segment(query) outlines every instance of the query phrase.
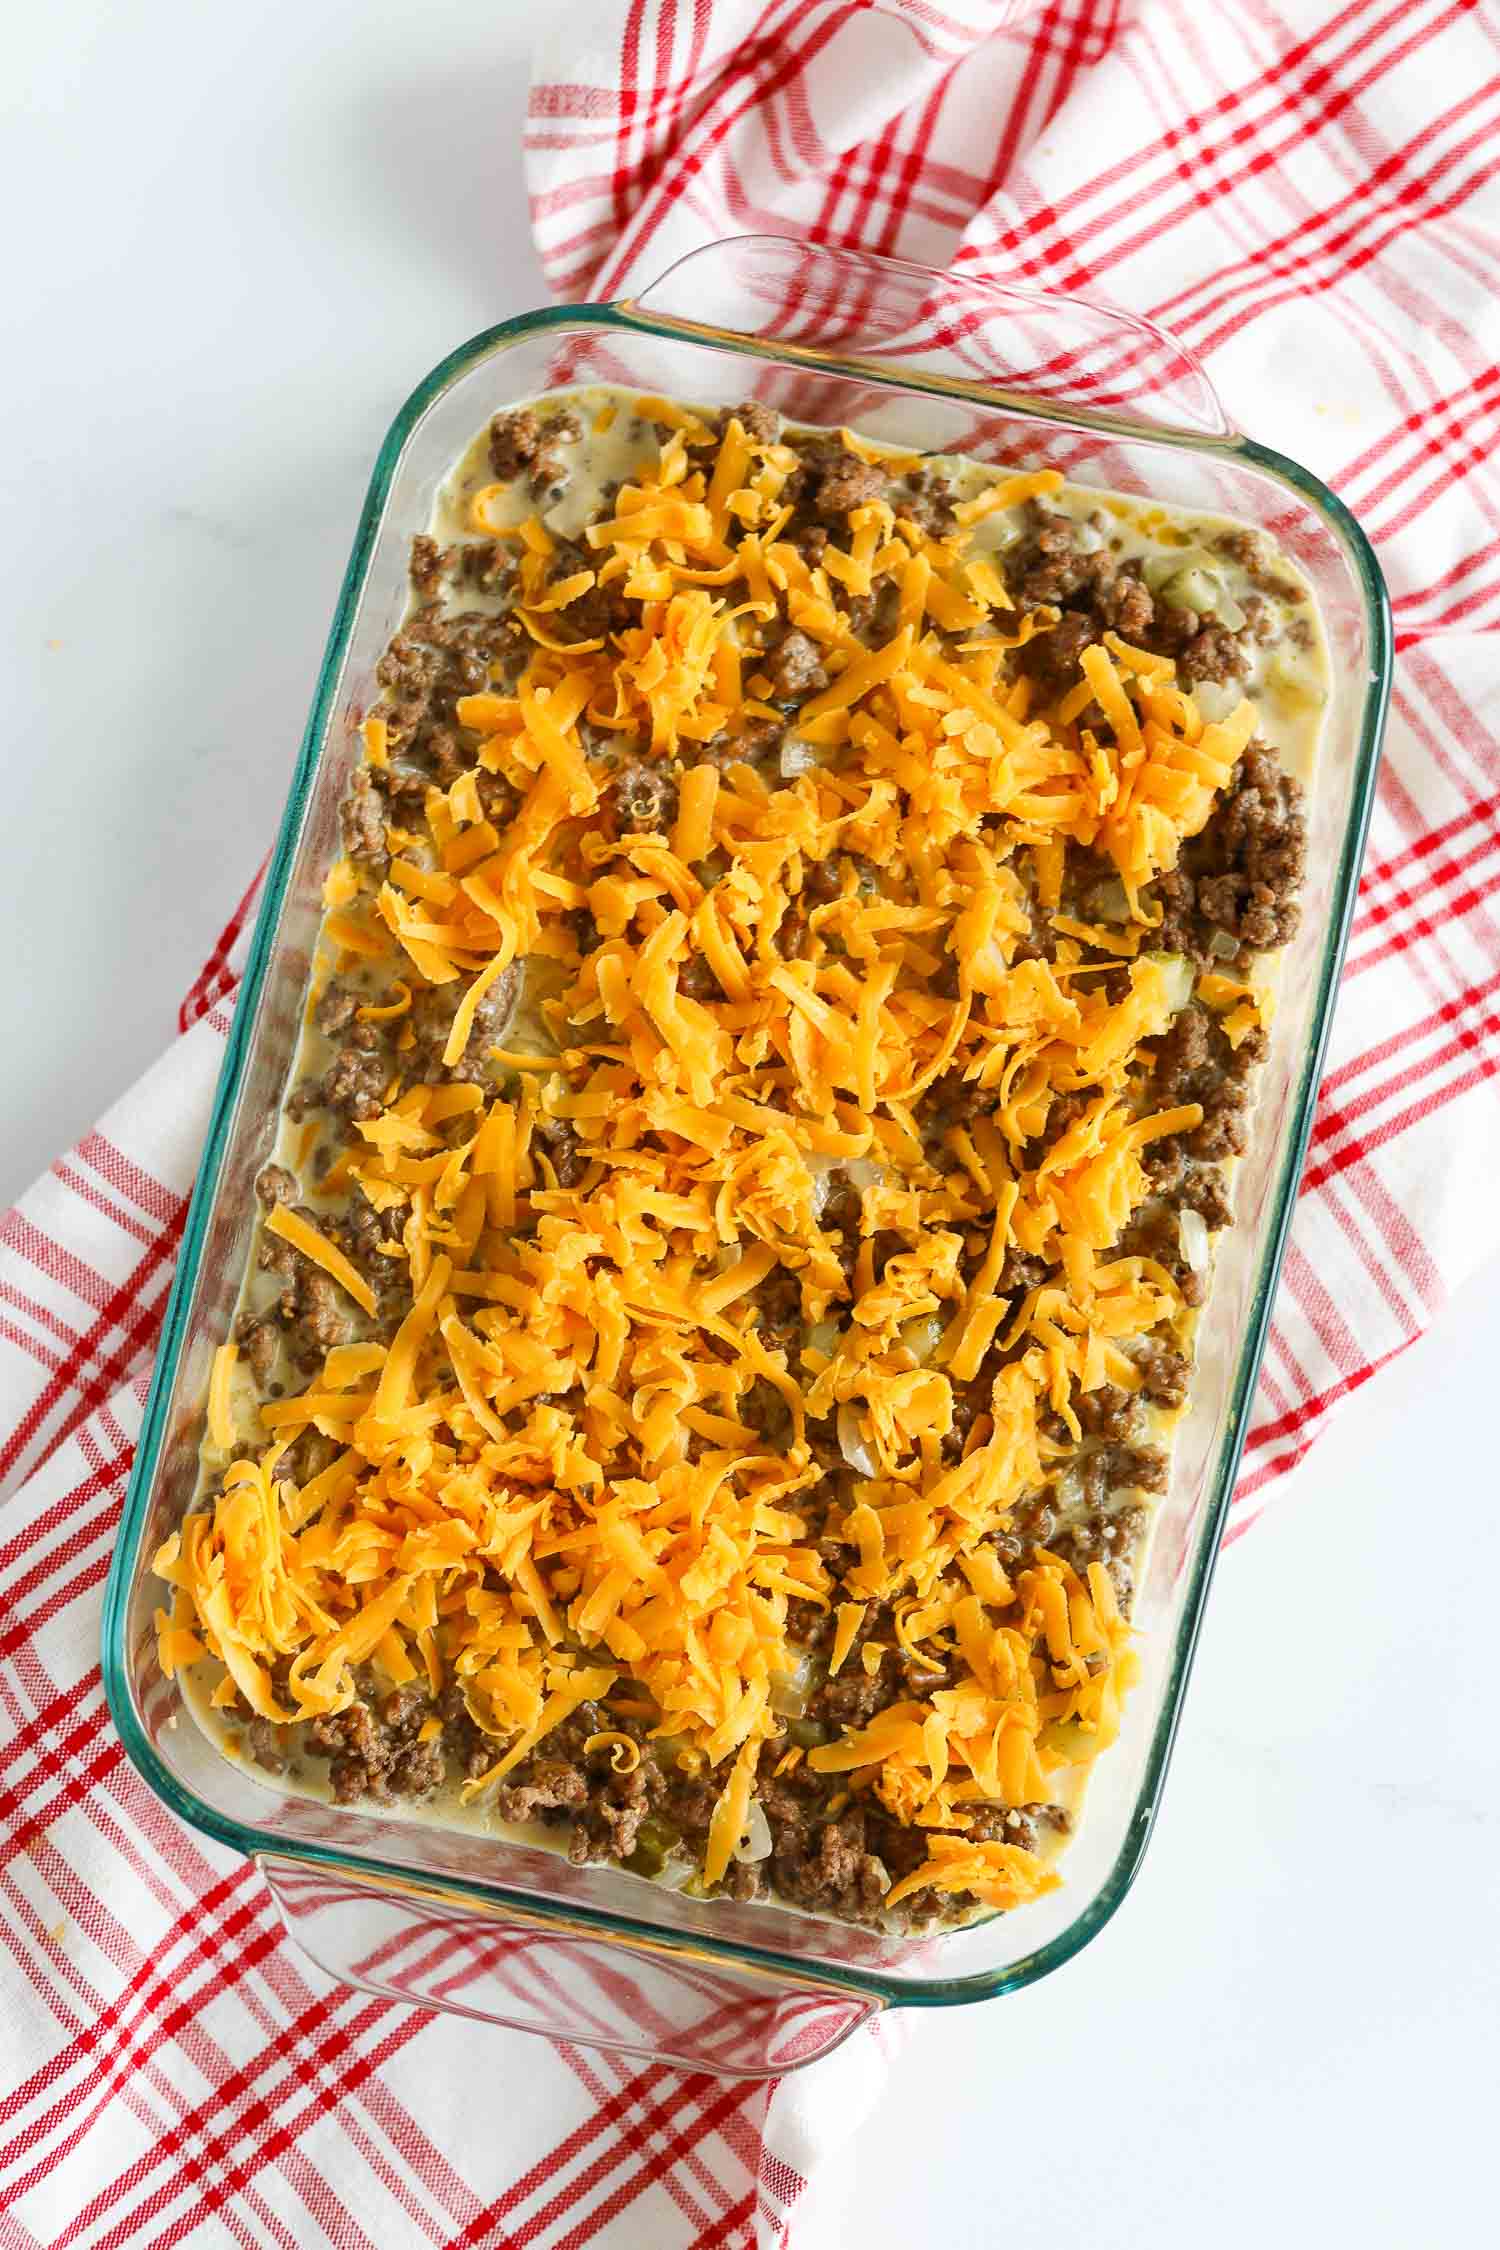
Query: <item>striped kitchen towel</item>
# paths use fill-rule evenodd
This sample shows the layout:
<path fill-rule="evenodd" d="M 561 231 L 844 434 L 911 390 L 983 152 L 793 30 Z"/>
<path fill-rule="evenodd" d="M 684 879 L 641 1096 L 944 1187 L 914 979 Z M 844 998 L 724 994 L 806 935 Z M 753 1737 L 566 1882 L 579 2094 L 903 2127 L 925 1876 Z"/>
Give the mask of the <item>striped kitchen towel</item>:
<path fill-rule="evenodd" d="M 598 0 L 569 9 L 536 74 L 528 139 L 533 225 L 560 294 L 617 295 L 707 239 L 762 229 L 1113 300 L 1164 322 L 1204 361 L 1236 420 L 1321 473 L 1362 516 L 1392 582 L 1401 650 L 1387 759 L 1321 1106 L 1234 1516 L 1242 1528 L 1343 1398 L 1422 1330 L 1438 1303 L 1500 1240 L 1500 663 L 1500 197 L 1500 58 L 1495 17 L 1472 0 L 1248 0 L 1207 10 L 1188 0 L 949 0 Z M 865 2111 L 887 2069 L 887 2034 L 862 2034 L 826 2065 L 769 2090 L 483 2030 L 334 1987 L 286 1944 L 255 1870 L 181 1826 L 137 1781 L 108 1725 L 97 1671 L 98 1611 L 142 1397 L 235 987 L 243 913 L 204 967 L 171 1052 L 0 1224 L 0 1791 L 0 2250 L 334 2245 L 736 2250 L 807 2238 L 795 2205 L 816 2156 Z"/>

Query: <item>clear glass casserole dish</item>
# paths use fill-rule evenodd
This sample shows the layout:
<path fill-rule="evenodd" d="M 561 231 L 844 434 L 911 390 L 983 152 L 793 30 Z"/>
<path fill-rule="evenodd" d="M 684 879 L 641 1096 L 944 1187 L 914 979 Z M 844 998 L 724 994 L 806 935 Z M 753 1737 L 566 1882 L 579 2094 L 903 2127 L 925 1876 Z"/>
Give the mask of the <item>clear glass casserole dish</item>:
<path fill-rule="evenodd" d="M 260 1864 L 296 1940 L 335 1976 L 408 2001 L 734 2076 L 776 2073 L 816 2058 L 881 2007 L 961 2004 L 1013 1990 L 1066 1961 L 1110 1918 L 1139 1866 L 1158 1802 L 1251 1405 L 1357 884 L 1389 685 L 1390 621 L 1381 575 L 1361 531 L 1318 479 L 1230 430 L 1204 375 L 1161 331 L 1112 311 L 765 236 L 701 250 L 630 303 L 545 309 L 487 330 L 436 367 L 398 415 L 375 466 L 267 882 L 193 1199 L 106 1596 L 103 1665 L 110 1707 L 132 1762 L 167 1806 Z M 921 1937 L 835 1924 L 774 1904 L 699 1899 L 498 1837 L 285 1794 L 213 1747 L 157 1667 L 152 1616 L 162 1597 L 150 1558 L 193 1494 L 212 1352 L 227 1331 L 255 1218 L 254 1177 L 269 1153 L 299 1027 L 338 816 L 380 656 L 406 608 L 409 537 L 426 525 L 437 486 L 478 428 L 498 409 L 589 380 L 718 405 L 757 395 L 801 422 L 848 425 L 895 444 L 1062 469 L 1070 480 L 1237 518 L 1268 530 L 1312 580 L 1329 642 L 1334 691 L 1309 799 L 1310 853 L 1303 920 L 1287 954 L 1254 1128 L 1200 1341 L 1194 1388 L 1136 1600 L 1142 1670 L 1119 1741 L 1100 1763 L 1060 1889 L 1012 1914 Z"/>

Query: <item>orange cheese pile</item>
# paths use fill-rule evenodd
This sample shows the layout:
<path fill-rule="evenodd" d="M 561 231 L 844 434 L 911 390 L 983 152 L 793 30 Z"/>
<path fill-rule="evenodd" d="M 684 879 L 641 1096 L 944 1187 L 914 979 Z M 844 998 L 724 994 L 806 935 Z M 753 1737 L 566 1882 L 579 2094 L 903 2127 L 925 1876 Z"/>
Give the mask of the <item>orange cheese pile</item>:
<path fill-rule="evenodd" d="M 800 1662 L 790 1603 L 837 1611 L 830 1661 L 850 1665 L 869 1604 L 888 1603 L 899 1648 L 948 1665 L 957 1685 L 894 1704 L 808 1760 L 932 1835 L 929 1861 L 891 1896 L 927 1885 L 1010 1906 L 1052 1880 L 1029 1852 L 967 1837 L 972 1806 L 1044 1803 L 1112 1737 L 1133 1660 L 1108 1576 L 1041 1552 L 1011 1581 L 992 1540 L 1079 1437 L 1078 1395 L 1140 1382 L 1130 1343 L 1178 1316 L 1181 1298 L 1163 1267 L 1114 1248 L 1146 1190 L 1145 1146 L 1199 1122 L 1197 1107 L 1146 1113 L 1141 1047 L 1181 1005 L 1140 893 L 1203 824 L 1256 724 L 1250 704 L 1212 724 L 1175 684 L 1170 663 L 1105 634 L 1071 695 L 1043 710 L 1010 655 L 1056 614 L 1017 615 L 977 536 L 993 512 L 1058 484 L 1051 474 L 1002 481 L 935 539 L 890 499 L 857 506 L 814 561 L 787 537 L 793 449 L 681 414 L 656 463 L 585 535 L 590 565 L 561 575 L 544 525 L 523 527 L 516 604 L 532 650 L 519 678 L 458 702 L 478 769 L 512 785 L 520 810 L 503 834 L 486 818 L 473 770 L 428 793 L 422 828 L 397 832 L 383 881 L 342 862 L 329 880 L 326 952 L 371 987 L 361 1018 L 389 1026 L 393 1073 L 381 1114 L 351 1130 L 327 1192 L 359 1189 L 386 1221 L 410 1306 L 395 1333 L 336 1347 L 305 1394 L 261 1406 L 262 1437 L 225 1444 L 234 1360 L 216 1370 L 212 1438 L 230 1457 L 219 1494 L 156 1558 L 177 1596 L 159 1631 L 167 1670 L 209 1651 L 225 1666 L 217 1697 L 279 1722 L 345 1708 L 358 1664 L 460 1693 L 495 1754 L 465 1794 L 487 1790 L 584 1701 L 629 1708 L 722 1782 L 703 1875 L 718 1881 L 745 1829 L 762 1748 L 783 1732 L 775 1704 Z M 413 993 L 449 986 L 460 994 L 443 1061 L 465 1055 L 484 993 L 516 961 L 544 1000 L 556 1055 L 496 1053 L 488 1085 L 409 1078 Z M 786 620 L 816 643 L 828 683 L 801 707 L 791 779 L 738 755 L 773 708 L 768 627 Z M 607 798 L 615 749 L 672 775 L 676 810 L 658 833 L 621 832 Z M 1113 863 L 1134 919 L 1094 928 L 1061 910 L 1067 844 Z M 279 1210 L 269 1224 L 372 1314 L 374 1293 L 322 1228 Z M 799 1296 L 807 1341 L 789 1354 L 766 1341 L 757 1293 L 773 1275 Z M 623 596 L 624 625 L 581 638 L 562 613 L 597 586 Z M 830 1172 L 864 1188 L 857 1229 L 824 1216 Z M 286 1452 L 307 1428 L 332 1443 L 329 1464 L 299 1483 Z M 1047 1279 L 1020 1295 L 1000 1279 L 1011 1252 L 1045 1261 Z M 576 1135 L 583 1177 L 562 1187 L 552 1155 L 558 1125 Z M 847 607 L 871 597 L 889 628 L 864 646 Z M 985 1388 L 962 1448 L 943 1443 L 980 1377 Z M 818 1542 L 840 1540 L 858 1559 L 836 1584 Z M 1056 959 L 1034 958 L 1033 918 L 1052 916 Z M 372 761 L 390 756 L 380 719 L 366 727 Z"/>

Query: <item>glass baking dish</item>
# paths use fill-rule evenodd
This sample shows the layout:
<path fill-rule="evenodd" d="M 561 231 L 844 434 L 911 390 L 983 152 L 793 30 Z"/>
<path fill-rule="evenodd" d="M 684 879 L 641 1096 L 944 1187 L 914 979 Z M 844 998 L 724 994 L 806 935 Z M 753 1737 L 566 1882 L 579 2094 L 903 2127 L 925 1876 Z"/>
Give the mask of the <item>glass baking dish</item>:
<path fill-rule="evenodd" d="M 1115 311 L 770 237 L 752 237 L 699 250 L 631 302 L 552 308 L 500 324 L 455 351 L 425 379 L 398 415 L 377 460 L 275 848 L 190 1211 L 106 1596 L 103 1662 L 109 1704 L 130 1758 L 162 1800 L 192 1824 L 257 1860 L 297 1941 L 332 1974 L 371 1990 L 476 2017 L 734 2076 L 777 2073 L 820 2056 L 881 2008 L 971 2002 L 1016 1989 L 1066 1961 L 1109 1920 L 1138 1869 L 1159 1799 L 1242 1442 L 1307 1137 L 1372 799 L 1390 672 L 1389 608 L 1372 550 L 1337 498 L 1305 470 L 1232 432 L 1202 372 L 1163 331 Z M 1060 1889 L 1021 1911 L 934 1937 L 855 1929 L 770 1904 L 697 1899 L 507 1840 L 289 1796 L 213 1749 L 154 1662 L 152 1554 L 192 1494 L 212 1350 L 228 1330 L 254 1218 L 253 1178 L 267 1155 L 296 1039 L 337 821 L 378 659 L 405 610 L 409 537 L 426 525 L 436 486 L 477 429 L 499 408 L 580 382 L 604 380 L 713 405 L 757 395 L 800 421 L 849 425 L 896 444 L 1062 468 L 1070 479 L 1240 518 L 1268 529 L 1312 579 L 1330 643 L 1334 694 L 1311 798 L 1307 910 L 1288 954 L 1236 1224 L 1223 1243 L 1192 1396 L 1137 1597 L 1142 1669 L 1120 1740 L 1098 1766 Z"/>

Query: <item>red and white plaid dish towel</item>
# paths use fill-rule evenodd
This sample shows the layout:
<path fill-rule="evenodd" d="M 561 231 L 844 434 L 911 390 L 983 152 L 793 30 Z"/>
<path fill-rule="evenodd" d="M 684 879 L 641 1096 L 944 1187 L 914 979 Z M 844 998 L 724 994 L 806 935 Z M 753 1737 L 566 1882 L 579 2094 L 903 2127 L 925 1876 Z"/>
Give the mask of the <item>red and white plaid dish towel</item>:
<path fill-rule="evenodd" d="M 1235 1513 L 1242 1526 L 1344 1395 L 1419 1333 L 1444 1295 L 1500 1241 L 1500 647 L 1500 207 L 1500 65 L 1495 18 L 1474 1 L 1064 0 L 1021 8 L 969 0 L 603 0 L 571 8 L 534 87 L 528 143 L 534 226 L 559 293 L 609 296 L 709 238 L 764 228 L 1107 297 L 1159 318 L 1205 359 L 1234 416 L 1332 482 L 1375 537 L 1394 591 L 1402 652 L 1385 772 L 1324 1094 Z M 177 1046 L 0 1226 L 0 2250 L 190 2245 L 393 2250 L 406 2244 L 728 2250 L 778 2243 L 817 2152 L 866 2112 L 884 2073 L 882 2032 L 772 2093 L 469 2027 L 332 1987 L 286 1945 L 254 1871 L 178 1824 L 135 1779 L 106 1720 L 97 1667 L 98 1613 L 147 1372 L 235 987 L 235 930 L 199 980 Z"/>

